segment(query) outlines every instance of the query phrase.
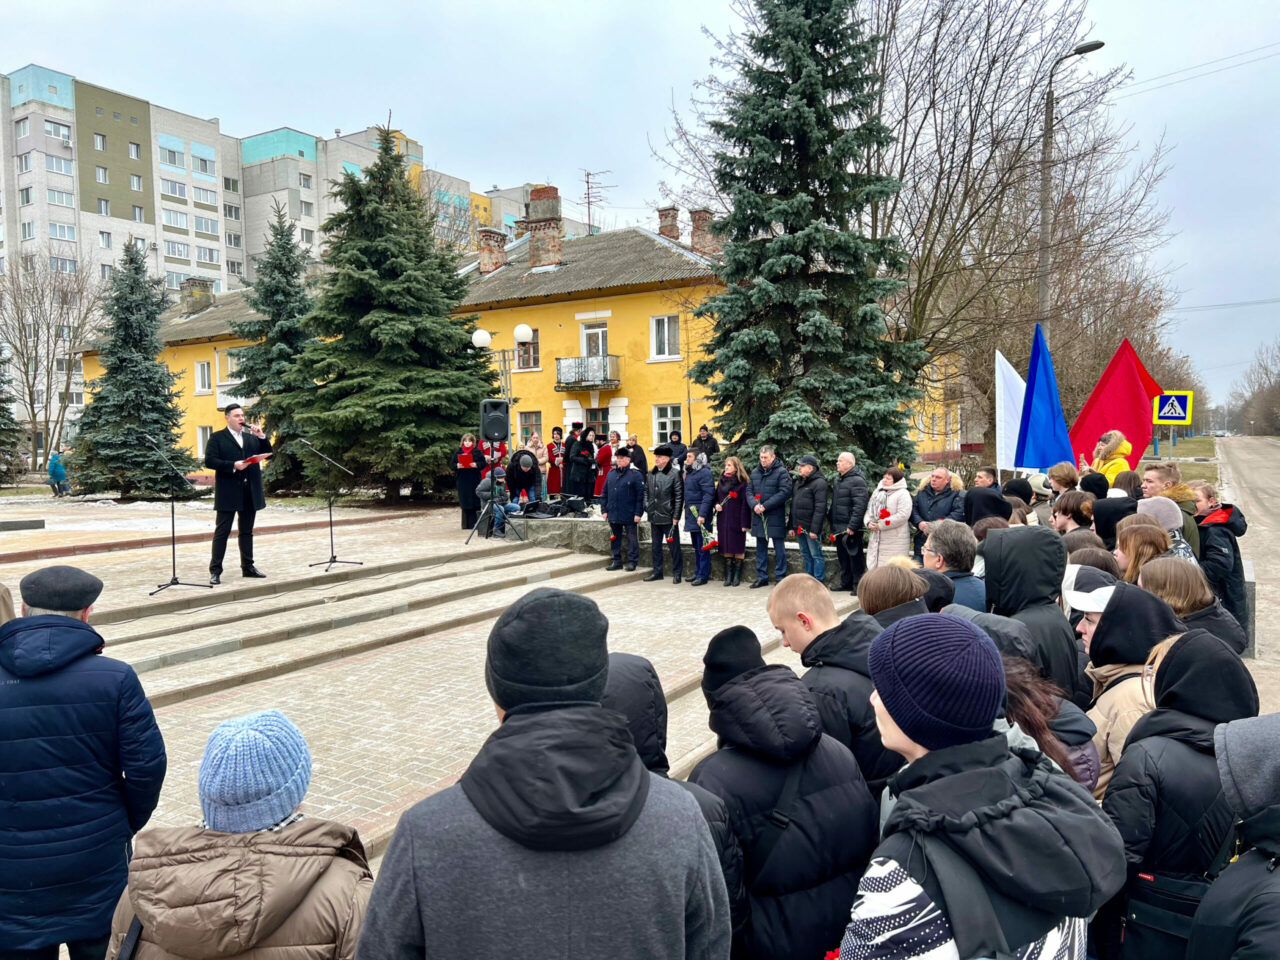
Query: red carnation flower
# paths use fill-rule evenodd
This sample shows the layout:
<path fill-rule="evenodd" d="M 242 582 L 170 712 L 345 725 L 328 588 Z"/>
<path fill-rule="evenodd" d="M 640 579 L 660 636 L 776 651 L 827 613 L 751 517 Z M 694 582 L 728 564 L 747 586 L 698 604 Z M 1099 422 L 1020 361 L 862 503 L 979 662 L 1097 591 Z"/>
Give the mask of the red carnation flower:
<path fill-rule="evenodd" d="M 616 535 L 610 535 L 609 540 L 612 541 L 616 540 Z"/>
<path fill-rule="evenodd" d="M 718 540 L 712 540 L 705 544 L 702 548 L 703 551 L 709 551 L 717 547 L 718 547 Z"/>
<path fill-rule="evenodd" d="M 835 534 L 831 534 L 830 537 L 830 542 L 834 544 L 835 543 L 837 539 Z"/>
<path fill-rule="evenodd" d="M 760 500 L 762 499 L 762 495 L 758 494 L 757 493 L 754 497 L 755 500 Z"/>
<path fill-rule="evenodd" d="M 890 511 L 886 508 L 882 508 L 879 512 L 879 518 L 887 520 L 891 517 Z"/>
<path fill-rule="evenodd" d="M 805 532 L 804 531 L 803 527 L 797 526 L 797 534 L 802 534 Z"/>
<path fill-rule="evenodd" d="M 730 498 L 734 499 L 738 498 L 738 495 L 736 491 L 732 491 L 728 494 Z"/>

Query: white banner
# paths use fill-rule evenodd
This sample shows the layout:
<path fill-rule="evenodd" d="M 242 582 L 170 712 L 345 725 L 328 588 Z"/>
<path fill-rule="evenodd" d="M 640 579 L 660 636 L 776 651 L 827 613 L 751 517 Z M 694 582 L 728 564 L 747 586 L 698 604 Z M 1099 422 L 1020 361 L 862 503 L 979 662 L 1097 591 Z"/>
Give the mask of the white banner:
<path fill-rule="evenodd" d="M 1025 393 L 1025 382 L 998 349 L 995 353 L 995 411 L 996 451 L 995 464 L 999 469 L 1013 471 L 1015 467 L 1015 458 Z"/>

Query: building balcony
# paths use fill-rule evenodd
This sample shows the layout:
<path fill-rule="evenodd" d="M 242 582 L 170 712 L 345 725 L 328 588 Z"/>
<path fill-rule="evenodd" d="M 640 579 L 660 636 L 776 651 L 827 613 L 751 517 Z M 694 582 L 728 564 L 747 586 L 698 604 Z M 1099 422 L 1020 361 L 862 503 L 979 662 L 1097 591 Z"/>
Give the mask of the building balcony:
<path fill-rule="evenodd" d="M 620 388 L 619 357 L 615 355 L 556 358 L 556 390 L 562 392 L 589 390 L 611 390 Z"/>

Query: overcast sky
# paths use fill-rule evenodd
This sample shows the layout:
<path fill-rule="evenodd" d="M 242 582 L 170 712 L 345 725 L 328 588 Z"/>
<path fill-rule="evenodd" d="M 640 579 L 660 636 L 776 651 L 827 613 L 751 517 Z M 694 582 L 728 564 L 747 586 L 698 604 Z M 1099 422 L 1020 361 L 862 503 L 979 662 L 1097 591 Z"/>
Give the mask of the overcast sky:
<path fill-rule="evenodd" d="M 644 4 L 570 0 L 494 0 L 478 3 L 294 0 L 225 0 L 203 7 L 103 0 L 48 0 L 11 13 L 0 41 L 0 71 L 9 72 L 32 61 L 173 109 L 221 119 L 223 132 L 241 137 L 287 124 L 321 137 L 382 122 L 391 109 L 394 124 L 424 144 L 426 164 L 471 181 L 473 191 L 537 180 L 556 184 L 569 202 L 582 196 L 581 169 L 611 170 L 606 225 L 657 224 L 652 212 L 662 171 L 649 155 L 649 139 L 660 142 L 672 99 L 685 103 L 696 80 L 707 72 L 712 48 L 700 28 L 724 32 L 732 19 L 723 0 L 652 0 Z M 1134 146 L 1146 151 L 1162 133 L 1173 147 L 1173 168 L 1160 193 L 1176 234 L 1166 251 L 1184 307 L 1280 297 L 1280 129 L 1280 45 L 1133 89 L 1150 91 L 1117 100 L 1115 110 L 1133 125 Z M 1093 0 L 1089 9 L 1106 48 L 1088 58 L 1099 69 L 1127 62 L 1139 81 L 1269 44 L 1280 44 L 1280 2 L 1270 0 Z M 1280 335 L 1280 304 L 1183 313 L 1174 344 L 1194 356 L 1217 400 L 1224 398 L 1258 345 Z M 1266 55 L 1270 58 L 1164 88 L 1159 85 Z M 583 216 L 574 202 L 565 203 L 566 214 Z"/>

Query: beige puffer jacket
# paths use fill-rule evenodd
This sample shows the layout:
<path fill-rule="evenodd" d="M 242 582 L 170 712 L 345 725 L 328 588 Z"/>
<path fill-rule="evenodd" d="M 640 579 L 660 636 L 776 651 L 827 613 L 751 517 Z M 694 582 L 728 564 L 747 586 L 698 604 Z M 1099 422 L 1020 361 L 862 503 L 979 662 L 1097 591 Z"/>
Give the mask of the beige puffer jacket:
<path fill-rule="evenodd" d="M 1144 670 L 1143 664 L 1113 664 L 1099 667 L 1090 664 L 1084 672 L 1094 683 L 1094 704 L 1086 713 L 1098 728 L 1093 739 L 1101 762 L 1099 778 L 1093 792 L 1098 801 L 1102 800 L 1123 750 L 1124 744 L 1137 721 L 1153 708 L 1147 699 L 1141 676 Z M 1138 674 L 1137 677 L 1116 681 L 1123 676 Z"/>
<path fill-rule="evenodd" d="M 304 819 L 277 832 L 229 834 L 194 827 L 153 829 L 137 835 L 127 886 L 114 915 L 107 960 L 115 960 L 136 911 L 143 930 L 134 960 L 252 960 L 269 957 L 275 960 L 352 960 L 373 882 L 360 841 L 353 827 L 317 819 Z"/>
<path fill-rule="evenodd" d="M 872 491 L 864 517 L 864 527 L 870 530 L 866 550 L 866 565 L 868 570 L 882 566 L 891 557 L 899 555 L 910 555 L 911 551 L 909 522 L 911 513 L 912 499 L 904 478 L 887 487 L 879 485 Z M 881 510 L 887 510 L 888 517 L 881 517 Z"/>

